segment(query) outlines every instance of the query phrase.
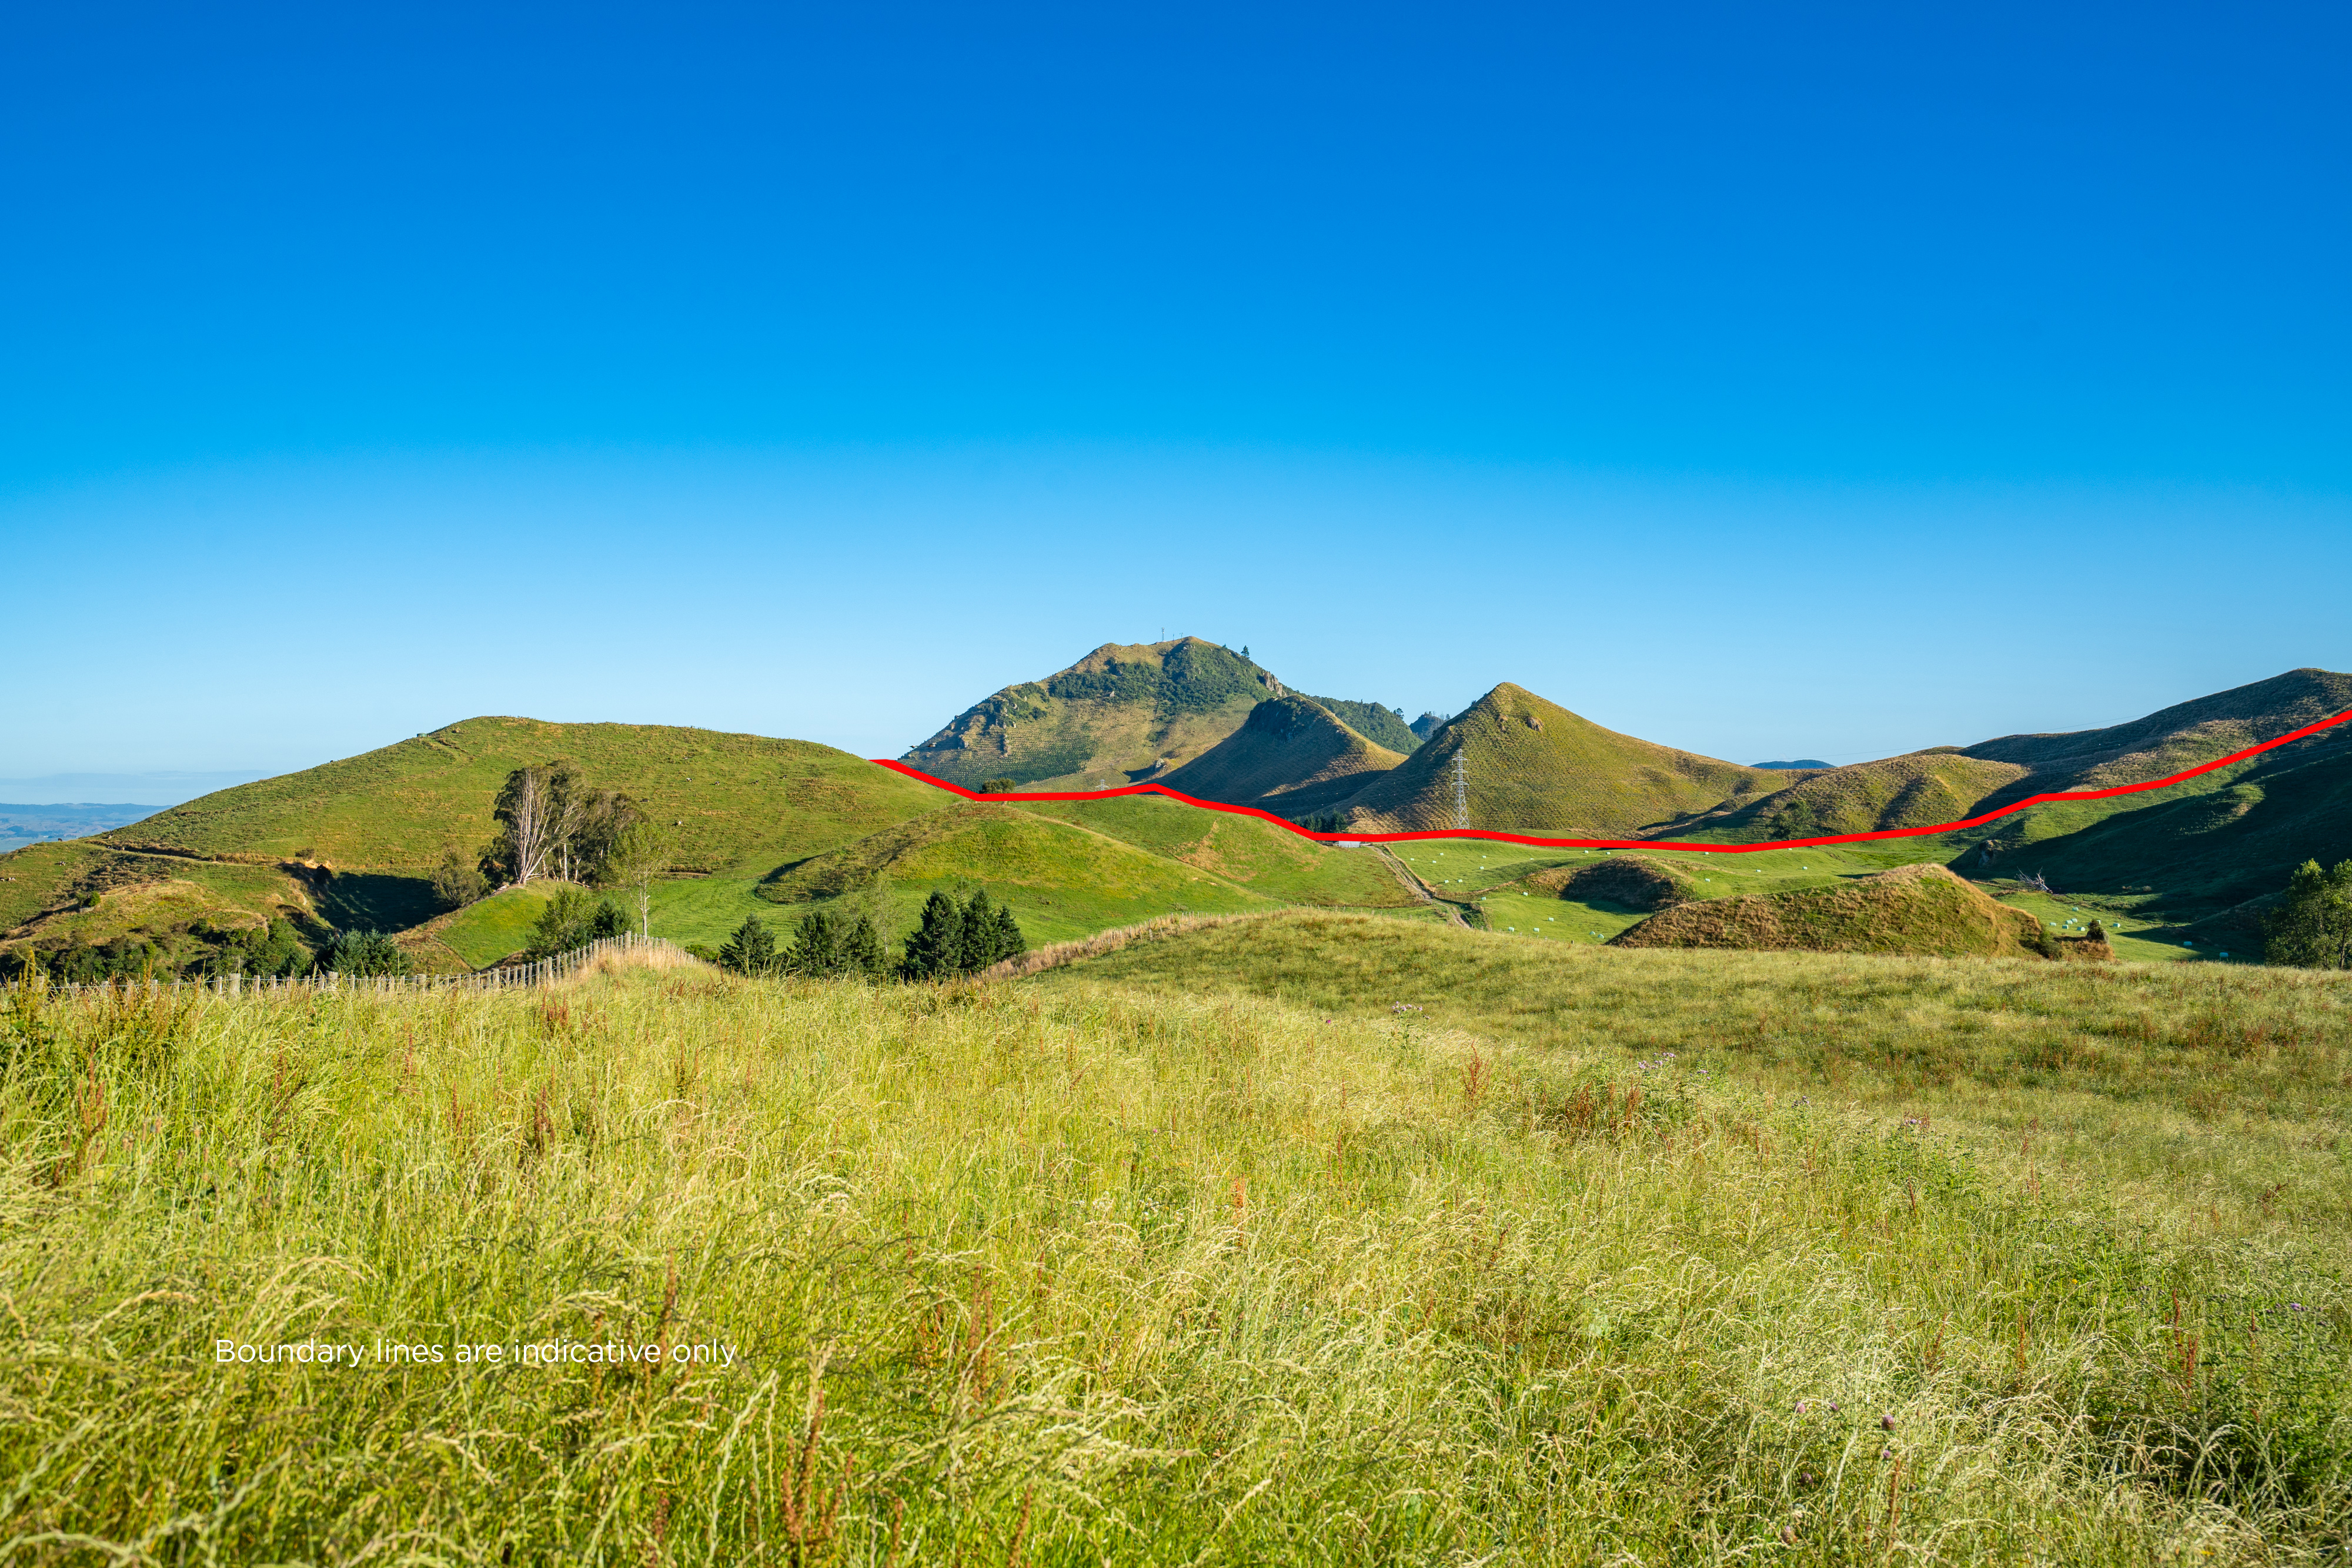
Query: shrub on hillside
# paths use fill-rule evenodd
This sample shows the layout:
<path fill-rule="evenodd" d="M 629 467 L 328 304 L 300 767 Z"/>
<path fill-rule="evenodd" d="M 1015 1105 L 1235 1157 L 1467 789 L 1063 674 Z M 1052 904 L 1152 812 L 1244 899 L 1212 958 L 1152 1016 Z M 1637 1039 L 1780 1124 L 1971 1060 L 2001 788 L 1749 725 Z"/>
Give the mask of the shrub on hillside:
<path fill-rule="evenodd" d="M 322 967 L 339 975 L 352 977 L 397 976 L 408 974 L 412 968 L 409 957 L 390 935 L 373 930 L 340 931 L 331 939 L 322 956 Z"/>
<path fill-rule="evenodd" d="M 290 923 L 283 918 L 271 921 L 267 926 L 234 934 L 212 959 L 215 974 L 239 974 L 268 977 L 300 976 L 310 968 L 313 960 Z"/>
<path fill-rule="evenodd" d="M 562 889 L 545 905 L 533 927 L 533 937 L 526 952 L 535 960 L 579 948 L 591 941 L 618 936 L 629 927 L 625 912 L 610 901 L 597 899 L 583 889 L 569 887 Z"/>
<path fill-rule="evenodd" d="M 1026 950 L 1026 944 L 1009 905 L 992 902 L 984 890 L 976 893 L 964 910 L 963 935 L 963 966 L 965 972 L 977 972 Z"/>
<path fill-rule="evenodd" d="M 2340 862 L 2332 869 L 2323 869 L 2316 860 L 2309 860 L 2294 873 L 2281 904 L 2265 919 L 2267 963 L 2330 969 L 2352 969 L 2352 860 Z"/>
<path fill-rule="evenodd" d="M 488 893 L 489 883 L 479 863 L 479 857 L 468 855 L 453 846 L 446 851 L 435 868 L 431 880 L 436 894 L 446 907 L 456 909 L 477 901 Z"/>

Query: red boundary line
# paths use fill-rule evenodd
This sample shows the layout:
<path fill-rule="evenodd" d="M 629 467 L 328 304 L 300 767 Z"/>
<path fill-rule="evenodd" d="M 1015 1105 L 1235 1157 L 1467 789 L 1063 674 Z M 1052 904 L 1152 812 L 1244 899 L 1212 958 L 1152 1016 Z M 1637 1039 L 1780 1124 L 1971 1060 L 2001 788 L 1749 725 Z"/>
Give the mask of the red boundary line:
<path fill-rule="evenodd" d="M 2282 747 L 2352 720 L 2352 709 L 2286 734 L 2162 779 L 2097 790 L 2053 792 L 2034 795 L 1999 810 L 1954 822 L 1853 834 L 1730 845 L 1673 842 L 1653 840 L 1559 839 L 1479 830 L 1433 830 L 1391 833 L 1317 833 L 1260 809 L 1202 800 L 1159 785 L 1147 783 L 1095 791 L 980 793 L 965 789 L 893 759 L 871 759 L 877 765 L 974 801 L 1085 801 L 1152 793 L 1207 810 L 1255 817 L 1318 842 L 1391 842 L 1469 838 L 1549 848 L 1649 849 L 1703 853 L 1743 853 L 1934 835 L 1975 827 L 2046 802 L 2100 800 L 2164 789 Z"/>

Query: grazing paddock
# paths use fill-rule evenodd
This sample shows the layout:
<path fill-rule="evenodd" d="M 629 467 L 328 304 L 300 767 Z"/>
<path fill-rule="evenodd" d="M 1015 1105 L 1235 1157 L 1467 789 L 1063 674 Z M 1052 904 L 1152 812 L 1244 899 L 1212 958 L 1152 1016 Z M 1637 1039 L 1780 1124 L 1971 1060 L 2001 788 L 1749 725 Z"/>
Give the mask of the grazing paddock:
<path fill-rule="evenodd" d="M 732 979 L 700 968 L 614 968 L 510 994 L 14 995 L 0 1080 L 0 1550 L 11 1562 L 843 1563 L 2340 1561 L 2352 1523 L 2352 1321 L 2342 1280 L 2344 1133 L 2345 990 L 2239 972 L 1945 965 L 1777 956 L 1578 951 L 1374 917 L 1292 915 L 1190 925 L 1033 977 L 948 988 Z M 2162 1137 L 2191 1172 L 2293 1155 L 2265 1205 L 2242 1176 L 2167 1177 Z M 1998 1085 L 1999 1064 L 2073 1039 L 2026 1084 Z M 1933 1044 L 1917 1068 L 1872 1052 L 1906 1031 Z M 2040 1095 L 2066 1133 L 2008 1136 Z M 2126 1152 L 2102 1163 L 2092 1107 Z"/>

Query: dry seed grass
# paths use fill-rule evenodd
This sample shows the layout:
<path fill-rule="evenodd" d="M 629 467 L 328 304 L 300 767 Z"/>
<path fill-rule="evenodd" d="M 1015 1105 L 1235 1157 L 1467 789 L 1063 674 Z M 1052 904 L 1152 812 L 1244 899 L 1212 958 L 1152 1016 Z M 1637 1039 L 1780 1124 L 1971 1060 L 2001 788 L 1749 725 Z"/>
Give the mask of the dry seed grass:
<path fill-rule="evenodd" d="M 2334 1279 L 2290 1257 L 2267 1262 L 2305 1312 L 2260 1302 L 2255 1335 L 2231 1329 L 2248 1256 L 2216 1239 L 2140 1236 L 1985 1179 L 1935 1137 L 1808 1111 L 1402 1018 L 1348 1022 L 1256 1000 L 751 983 L 693 973 L 608 975 L 522 996 L 89 1002 L 15 1018 L 1 1100 L 0 1280 L 0 1555 L 28 1561 L 1525 1563 L 1780 1561 L 2282 1561 L 2344 1549 L 2346 1305 Z M 560 1334 L 730 1343 L 732 1367 L 220 1366 L 217 1339 L 512 1343 Z"/>

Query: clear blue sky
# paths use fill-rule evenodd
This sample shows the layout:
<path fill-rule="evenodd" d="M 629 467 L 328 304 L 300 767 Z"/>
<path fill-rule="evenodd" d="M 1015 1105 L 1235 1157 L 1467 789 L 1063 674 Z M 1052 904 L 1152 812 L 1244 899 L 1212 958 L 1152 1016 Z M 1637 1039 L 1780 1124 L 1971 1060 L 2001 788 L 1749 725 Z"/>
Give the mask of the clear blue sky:
<path fill-rule="evenodd" d="M 1450 709 L 1511 678 L 1616 727 L 1724 756 L 1861 758 L 2011 730 L 2100 724 L 2302 664 L 2352 667 L 2352 221 L 2342 6 L 1228 6 L 50 7 L 13 12 L 1 52 L 0 537 L 12 693 L 0 777 L 294 768 L 478 712 L 710 724 L 894 754 L 988 691 L 1164 628 L 1234 643 L 1309 691 Z"/>

